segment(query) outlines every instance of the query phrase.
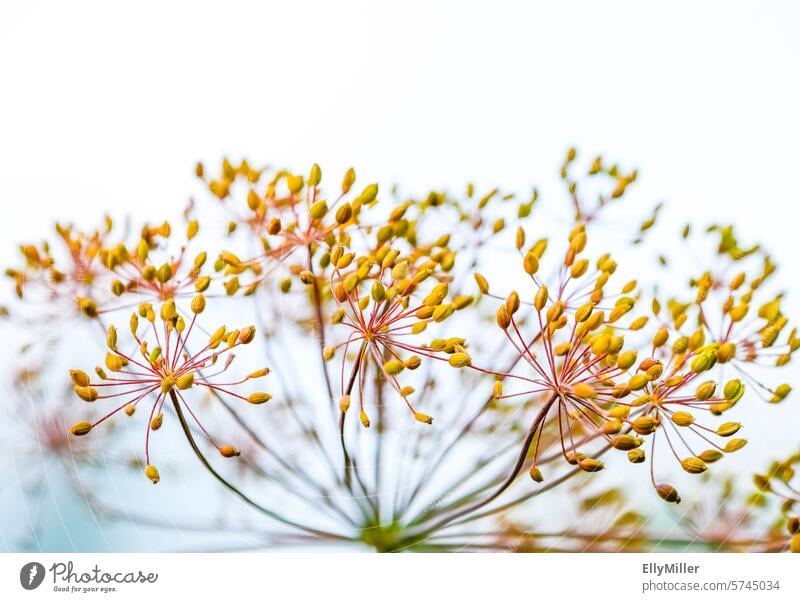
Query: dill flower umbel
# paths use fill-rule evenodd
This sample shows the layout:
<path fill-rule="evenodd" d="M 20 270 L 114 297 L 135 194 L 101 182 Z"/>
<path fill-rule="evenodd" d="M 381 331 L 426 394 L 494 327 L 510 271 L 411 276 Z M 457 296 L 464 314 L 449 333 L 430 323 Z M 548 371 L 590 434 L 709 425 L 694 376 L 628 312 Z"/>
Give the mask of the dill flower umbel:
<path fill-rule="evenodd" d="M 412 338 L 425 332 L 429 325 L 443 323 L 457 311 L 462 310 L 471 304 L 473 297 L 461 295 L 448 299 L 447 275 L 441 266 L 446 253 L 420 253 L 404 256 L 396 249 L 384 244 L 374 253 L 357 257 L 342 247 L 334 248 L 331 257 L 334 266 L 329 287 L 338 306 L 330 320 L 349 329 L 350 333 L 345 341 L 325 351 L 329 360 L 341 348 L 341 412 L 347 412 L 351 396 L 358 388 L 360 421 L 367 428 L 371 423 L 364 406 L 364 395 L 368 392 L 365 384 L 370 365 L 391 384 L 397 395 L 401 397 L 416 420 L 430 424 L 433 418 L 416 410 L 408 398 L 414 393 L 413 387 L 400 385 L 399 375 L 406 370 L 417 370 L 424 358 L 446 361 L 455 368 L 463 368 L 471 363 L 464 338 L 456 337 L 434 339 L 427 344 L 415 344 Z M 354 360 L 350 361 L 347 354 L 352 346 L 357 349 Z M 446 238 L 431 247 L 446 248 Z M 438 282 L 424 292 L 423 285 L 429 281 Z"/>
<path fill-rule="evenodd" d="M 161 428 L 164 418 L 164 406 L 169 398 L 182 425 L 186 424 L 182 414 L 185 410 L 212 445 L 225 457 L 239 456 L 238 450 L 231 445 L 219 443 L 205 428 L 186 398 L 194 387 L 202 387 L 255 404 L 265 403 L 271 396 L 266 392 L 253 392 L 246 396 L 236 392 L 233 388 L 268 374 L 268 369 L 257 370 L 236 381 L 219 383 L 210 379 L 226 372 L 234 360 L 233 350 L 253 341 L 256 329 L 251 326 L 238 330 L 229 330 L 223 326 L 217 329 L 197 352 L 188 346 L 198 315 L 204 311 L 206 302 L 202 295 L 197 295 L 191 302 L 192 317 L 187 329 L 184 318 L 179 314 L 174 300 L 170 299 L 162 304 L 157 319 L 153 305 L 144 302 L 130 318 L 130 333 L 135 345 L 134 350 L 126 353 L 121 351 L 116 328 L 111 324 L 108 329 L 107 340 L 108 351 L 103 366 L 95 369 L 99 381 L 93 381 L 85 371 L 71 369 L 70 374 L 76 395 L 87 403 L 112 398 L 118 405 L 93 422 L 79 421 L 69 429 L 73 435 L 82 436 L 121 411 L 132 417 L 142 402 L 151 401 L 146 428 L 145 441 L 146 476 L 155 484 L 160 478 L 157 468 L 150 461 L 150 434 Z M 217 369 L 212 374 L 206 374 L 208 369 Z M 140 316 L 144 323 L 140 327 Z"/>

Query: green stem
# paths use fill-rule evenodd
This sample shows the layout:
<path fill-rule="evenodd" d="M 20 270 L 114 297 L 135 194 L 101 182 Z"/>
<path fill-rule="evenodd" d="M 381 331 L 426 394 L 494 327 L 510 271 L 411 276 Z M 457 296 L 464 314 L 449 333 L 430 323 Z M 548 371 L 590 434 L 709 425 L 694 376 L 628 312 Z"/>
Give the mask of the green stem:
<path fill-rule="evenodd" d="M 193 436 L 189 425 L 186 419 L 175 391 L 171 390 L 169 394 L 182 429 L 193 451 L 202 464 L 212 475 L 216 480 L 246 503 L 263 514 L 283 524 L 324 538 L 349 541 L 350 538 L 330 532 L 305 526 L 284 517 L 254 501 L 216 471 L 202 452 Z"/>

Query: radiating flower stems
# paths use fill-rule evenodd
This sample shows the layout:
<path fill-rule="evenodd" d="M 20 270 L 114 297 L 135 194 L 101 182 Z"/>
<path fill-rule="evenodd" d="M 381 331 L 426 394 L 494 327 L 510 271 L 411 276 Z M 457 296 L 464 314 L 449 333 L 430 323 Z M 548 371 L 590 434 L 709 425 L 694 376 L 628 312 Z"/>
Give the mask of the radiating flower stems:
<path fill-rule="evenodd" d="M 514 483 L 524 466 L 532 444 L 536 436 L 540 431 L 546 417 L 551 408 L 558 398 L 558 394 L 552 394 L 546 400 L 530 426 L 521 447 L 520 452 L 512 469 L 506 478 L 496 490 L 486 497 L 457 510 L 428 526 L 416 531 L 411 530 L 407 537 L 412 540 L 444 528 L 449 524 L 461 517 L 471 514 L 489 504 L 496 499 Z"/>
<path fill-rule="evenodd" d="M 184 434 L 193 451 L 201 463 L 216 480 L 250 506 L 270 518 L 280 523 L 323 538 L 346 541 L 350 539 L 345 536 L 323 530 L 312 528 L 286 518 L 254 501 L 216 471 L 200 449 L 187 422 L 175 391 L 171 390 L 169 394 L 176 414 Z"/>

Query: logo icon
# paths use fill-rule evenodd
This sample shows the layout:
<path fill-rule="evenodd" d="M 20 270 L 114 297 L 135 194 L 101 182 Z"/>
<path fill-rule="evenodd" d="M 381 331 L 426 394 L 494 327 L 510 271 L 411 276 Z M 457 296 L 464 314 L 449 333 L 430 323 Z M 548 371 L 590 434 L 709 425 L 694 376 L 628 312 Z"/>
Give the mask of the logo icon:
<path fill-rule="evenodd" d="M 22 587 L 27 590 L 33 590 L 40 586 L 44 579 L 45 575 L 45 569 L 43 565 L 37 562 L 30 562 L 23 566 L 20 571 L 20 582 Z"/>

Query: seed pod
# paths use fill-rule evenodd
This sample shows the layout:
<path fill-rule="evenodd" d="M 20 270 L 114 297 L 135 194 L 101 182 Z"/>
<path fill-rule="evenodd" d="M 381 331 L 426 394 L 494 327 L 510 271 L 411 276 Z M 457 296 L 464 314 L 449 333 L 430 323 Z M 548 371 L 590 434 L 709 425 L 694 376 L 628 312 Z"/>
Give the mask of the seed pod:
<path fill-rule="evenodd" d="M 716 353 L 705 352 L 695 357 L 690 364 L 691 370 L 696 373 L 700 373 L 708 370 L 713 367 L 716 362 Z"/>
<path fill-rule="evenodd" d="M 575 383 L 571 388 L 573 394 L 579 397 L 587 399 L 591 399 L 595 397 L 596 393 L 595 389 L 587 383 Z"/>
<path fill-rule="evenodd" d="M 664 345 L 668 340 L 669 336 L 669 332 L 666 327 L 662 327 L 656 333 L 653 338 L 652 344 L 654 348 L 658 348 Z"/>
<path fill-rule="evenodd" d="M 324 199 L 316 202 L 310 207 L 309 212 L 310 216 L 315 219 L 320 219 L 325 216 L 328 211 L 327 203 Z"/>
<path fill-rule="evenodd" d="M 518 293 L 516 291 L 512 291 L 508 296 L 505 303 L 506 310 L 512 315 L 519 309 L 520 305 L 520 301 Z"/>
<path fill-rule="evenodd" d="M 648 384 L 649 380 L 646 374 L 637 374 L 629 380 L 627 387 L 632 391 L 637 391 L 642 389 Z"/>
<path fill-rule="evenodd" d="M 627 434 L 622 434 L 615 437 L 609 443 L 616 449 L 624 451 L 632 450 L 638 448 L 643 442 L 643 440 Z"/>
<path fill-rule="evenodd" d="M 148 465 L 145 470 L 145 475 L 153 484 L 157 484 L 160 480 L 160 476 L 158 471 L 156 467 L 152 465 Z"/>
<path fill-rule="evenodd" d="M 447 284 L 441 283 L 435 286 L 428 295 L 424 298 L 423 303 L 425 306 L 432 307 L 439 305 L 446 297 L 448 292 L 448 288 Z"/>
<path fill-rule="evenodd" d="M 258 392 L 248 395 L 247 401 L 252 404 L 262 404 L 269 401 L 273 397 L 269 394 L 264 392 Z"/>
<path fill-rule="evenodd" d="M 163 321 L 167 321 L 174 320 L 177 316 L 177 309 L 174 300 L 170 299 L 163 304 L 160 311 L 160 316 Z"/>
<path fill-rule="evenodd" d="M 695 392 L 695 396 L 698 400 L 703 401 L 707 400 L 713 396 L 715 392 L 717 384 L 713 381 L 706 381 L 697 387 Z"/>
<path fill-rule="evenodd" d="M 69 370 L 71 380 L 74 384 L 79 387 L 88 387 L 90 380 L 88 374 L 80 370 Z"/>
<path fill-rule="evenodd" d="M 683 411 L 677 411 L 672 414 L 671 419 L 673 423 L 679 426 L 684 427 L 688 427 L 694 423 L 694 417 L 691 413 Z"/>
<path fill-rule="evenodd" d="M 493 397 L 497 398 L 501 396 L 503 393 L 503 385 L 502 381 L 497 381 L 493 384 L 492 393 Z"/>
<path fill-rule="evenodd" d="M 664 500 L 668 502 L 673 503 L 679 504 L 681 500 L 677 490 L 672 485 L 666 484 L 660 484 L 656 486 L 656 490 L 659 496 Z"/>
<path fill-rule="evenodd" d="M 575 279 L 579 278 L 585 274 L 588 268 L 588 259 L 581 259 L 573 264 L 570 271 L 570 276 Z"/>
<path fill-rule="evenodd" d="M 717 428 L 716 433 L 719 436 L 724 437 L 728 437 L 734 435 L 741 428 L 741 424 L 737 422 L 727 422 L 722 424 Z"/>
<path fill-rule="evenodd" d="M 413 355 L 405 360 L 404 364 L 405 368 L 410 370 L 414 370 L 418 368 L 421 364 L 421 359 L 418 355 Z"/>
<path fill-rule="evenodd" d="M 151 430 L 155 431 L 161 428 L 163 421 L 163 413 L 158 413 L 151 419 L 150 426 Z"/>
<path fill-rule="evenodd" d="M 791 537 L 789 547 L 790 552 L 795 553 L 800 553 L 800 534 L 795 534 Z"/>
<path fill-rule="evenodd" d="M 206 302 L 205 297 L 201 294 L 197 294 L 192 300 L 191 305 L 191 309 L 194 314 L 199 314 L 203 312 L 206 306 Z"/>
<path fill-rule="evenodd" d="M 349 222 L 353 214 L 352 206 L 348 203 L 343 203 L 337 210 L 335 216 L 336 222 L 340 225 L 347 224 L 345 223 Z"/>
<path fill-rule="evenodd" d="M 749 308 L 748 303 L 743 303 L 730 309 L 729 314 L 732 322 L 738 322 L 742 320 L 747 315 Z"/>
<path fill-rule="evenodd" d="M 394 376 L 401 373 L 405 369 L 404 363 L 400 360 L 396 358 L 389 360 L 383 364 L 383 369 L 386 374 Z"/>
<path fill-rule="evenodd" d="M 192 387 L 194 383 L 194 373 L 190 372 L 181 376 L 175 380 L 175 385 L 181 390 L 186 390 Z"/>
<path fill-rule="evenodd" d="M 740 379 L 732 379 L 726 383 L 723 393 L 726 400 L 731 401 L 738 401 L 742 396 L 744 392 L 744 385 Z"/>
<path fill-rule="evenodd" d="M 529 275 L 533 276 L 538 272 L 539 268 L 539 259 L 533 251 L 529 251 L 524 257 L 523 261 L 523 265 L 524 269 Z"/>
<path fill-rule="evenodd" d="M 736 357 L 736 347 L 735 343 L 731 342 L 727 342 L 722 344 L 721 344 L 717 353 L 717 361 L 720 363 L 726 363 L 732 359 Z"/>
<path fill-rule="evenodd" d="M 370 421 L 368 415 L 362 410 L 359 417 L 362 424 L 364 428 L 369 428 L 370 424 Z"/>
<path fill-rule="evenodd" d="M 643 463 L 646 459 L 646 452 L 638 448 L 628 451 L 627 456 L 629 461 L 634 464 Z"/>
<path fill-rule="evenodd" d="M 723 450 L 726 453 L 732 453 L 742 448 L 747 444 L 747 440 L 738 438 L 728 441 Z"/>
<path fill-rule="evenodd" d="M 780 385 L 774 390 L 772 398 L 769 399 L 770 403 L 777 403 L 781 401 L 787 397 L 792 390 L 792 387 L 786 383 Z"/>
<path fill-rule="evenodd" d="M 579 460 L 578 465 L 580 469 L 586 472 L 597 472 L 603 470 L 604 464 L 598 460 L 591 458 L 586 458 Z"/>
<path fill-rule="evenodd" d="M 157 269 L 156 276 L 159 282 L 163 284 L 170 280 L 173 276 L 173 270 L 172 266 L 168 263 L 164 263 Z"/>
<path fill-rule="evenodd" d="M 706 463 L 712 463 L 717 461 L 723 457 L 723 454 L 719 451 L 715 449 L 707 449 L 700 453 L 698 456 L 699 459 Z"/>
<path fill-rule="evenodd" d="M 619 355 L 617 359 L 617 367 L 621 370 L 625 371 L 631 368 L 636 361 L 637 357 L 637 351 L 628 351 Z"/>
<path fill-rule="evenodd" d="M 521 226 L 517 228 L 516 237 L 516 246 L 517 250 L 521 250 L 525 243 L 525 234 L 524 230 Z"/>
<path fill-rule="evenodd" d="M 124 358 L 118 355 L 109 352 L 106 354 L 105 365 L 110 371 L 115 372 L 119 371 L 128 364 L 128 361 Z"/>
<path fill-rule="evenodd" d="M 460 310 L 465 308 L 472 304 L 474 297 L 470 295 L 458 295 L 453 298 L 453 304 L 456 310 Z"/>
<path fill-rule="evenodd" d="M 350 395 L 345 394 L 340 398 L 339 405 L 341 413 L 346 413 L 350 406 L 351 400 Z"/>
<path fill-rule="evenodd" d="M 276 217 L 272 217 L 269 221 L 267 225 L 267 230 L 268 234 L 272 235 L 276 235 L 280 232 L 282 228 L 282 224 L 280 218 Z"/>
<path fill-rule="evenodd" d="M 308 183 L 309 187 L 315 187 L 320 183 L 321 179 L 321 170 L 320 166 L 316 163 L 314 163 L 311 168 L 310 173 L 308 177 Z"/>
<path fill-rule="evenodd" d="M 498 325 L 501 329 L 506 330 L 510 325 L 511 321 L 511 317 L 505 305 L 501 305 L 498 309 L 496 315 L 496 321 Z"/>
<path fill-rule="evenodd" d="M 93 428 L 91 423 L 85 421 L 81 421 L 76 423 L 69 429 L 71 434 L 77 436 L 83 436 L 89 433 Z"/>
<path fill-rule="evenodd" d="M 195 290 L 199 293 L 206 291 L 209 287 L 211 280 L 210 276 L 205 276 L 199 277 L 195 283 Z"/>
<path fill-rule="evenodd" d="M 433 420 L 430 416 L 423 413 L 417 412 L 414 413 L 414 418 L 418 421 L 427 424 L 431 424 Z"/>
<path fill-rule="evenodd" d="M 358 197 L 355 202 L 367 205 L 375 200 L 379 191 L 378 184 L 372 183 L 367 186 Z"/>
<path fill-rule="evenodd" d="M 543 476 L 541 470 L 536 466 L 532 466 L 529 472 L 530 476 L 535 482 L 540 483 L 544 481 Z"/>
<path fill-rule="evenodd" d="M 534 297 L 534 307 L 538 310 L 536 311 L 541 311 L 545 306 L 548 300 L 549 293 L 547 287 L 543 285 L 537 291 Z"/>
<path fill-rule="evenodd" d="M 255 336 L 256 330 L 254 326 L 248 326 L 243 329 L 239 332 L 238 339 L 238 343 L 243 344 L 248 344 L 253 341 Z"/>
<path fill-rule="evenodd" d="M 684 459 L 680 462 L 683 469 L 687 472 L 691 474 L 699 474 L 705 472 L 707 468 L 706 464 L 699 458 L 691 456 Z"/>
<path fill-rule="evenodd" d="M 463 368 L 471 365 L 471 357 L 467 353 L 461 352 L 453 353 L 448 360 L 448 362 L 452 367 L 457 368 Z"/>
<path fill-rule="evenodd" d="M 653 433 L 656 429 L 657 424 L 654 418 L 650 416 L 638 416 L 631 424 L 633 430 L 639 434 L 646 435 Z"/>
<path fill-rule="evenodd" d="M 240 450 L 233 446 L 229 445 L 222 445 L 219 450 L 221 455 L 226 458 L 236 457 L 240 455 Z"/>

